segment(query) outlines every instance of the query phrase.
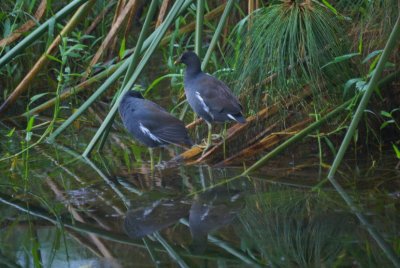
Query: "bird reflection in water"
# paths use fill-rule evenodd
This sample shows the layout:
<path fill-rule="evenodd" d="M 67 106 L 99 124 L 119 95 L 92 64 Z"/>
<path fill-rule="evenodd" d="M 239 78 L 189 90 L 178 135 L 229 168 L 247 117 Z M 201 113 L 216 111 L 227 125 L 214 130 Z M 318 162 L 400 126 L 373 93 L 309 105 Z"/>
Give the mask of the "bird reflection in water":
<path fill-rule="evenodd" d="M 235 191 L 226 191 L 226 189 L 220 188 L 215 189 L 198 195 L 194 198 L 190 209 L 189 218 L 189 225 L 192 237 L 192 243 L 191 248 L 194 253 L 202 253 L 206 248 L 208 234 L 219 229 L 220 228 L 231 223 L 239 212 L 244 206 L 243 197 L 242 193 Z"/>
<path fill-rule="evenodd" d="M 189 226 L 192 237 L 191 251 L 198 254 L 205 251 L 207 244 L 207 238 L 208 234 L 217 230 L 222 227 L 231 223 L 244 206 L 243 194 L 240 192 L 219 187 L 197 195 L 191 200 L 186 198 L 170 200 L 162 200 L 156 201 L 147 206 L 132 209 L 127 212 L 124 222 L 124 228 L 129 237 L 136 239 L 141 238 L 168 227 L 176 223 L 182 218 L 189 218 Z"/>
<path fill-rule="evenodd" d="M 129 237 L 136 239 L 137 238 L 141 238 L 168 227 L 179 221 L 179 219 L 187 217 L 191 204 L 182 200 L 158 200 L 148 206 L 132 209 L 127 212 L 124 222 L 124 228 Z"/>

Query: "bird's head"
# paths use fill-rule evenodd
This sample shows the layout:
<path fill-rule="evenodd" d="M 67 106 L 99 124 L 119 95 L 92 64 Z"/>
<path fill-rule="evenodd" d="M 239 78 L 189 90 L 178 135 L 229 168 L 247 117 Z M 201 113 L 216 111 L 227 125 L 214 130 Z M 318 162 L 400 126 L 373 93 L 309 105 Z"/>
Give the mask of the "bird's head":
<path fill-rule="evenodd" d="M 135 98 L 144 99 L 143 95 L 138 91 L 134 90 L 130 90 L 126 93 L 126 97 L 127 96 Z"/>
<path fill-rule="evenodd" d="M 184 64 L 187 66 L 186 73 L 187 74 L 191 75 L 195 75 L 201 72 L 201 63 L 199 58 L 196 53 L 195 53 L 191 51 L 187 51 L 183 53 L 177 61 L 175 61 L 175 64 L 179 63 L 183 63 Z"/>
<path fill-rule="evenodd" d="M 200 60 L 196 53 L 192 51 L 186 51 L 175 61 L 175 65 L 176 64 L 182 63 L 188 66 L 193 65 L 200 65 Z"/>

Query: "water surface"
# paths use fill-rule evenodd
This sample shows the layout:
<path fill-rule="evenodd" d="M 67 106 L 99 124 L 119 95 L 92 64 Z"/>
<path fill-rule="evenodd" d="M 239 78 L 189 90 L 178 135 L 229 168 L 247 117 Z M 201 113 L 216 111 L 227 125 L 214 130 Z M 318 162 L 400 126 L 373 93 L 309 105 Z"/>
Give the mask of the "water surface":
<path fill-rule="evenodd" d="M 1 155 L 10 158 L 0 161 L 1 176 L 0 209 L 0 267 L 235 267 L 393 267 L 400 250 L 399 227 L 399 171 L 394 168 L 396 163 L 391 155 L 375 156 L 374 160 L 354 158 L 345 160 L 337 178 L 366 221 L 361 223 L 359 218 L 330 183 L 325 180 L 327 165 L 320 166 L 317 156 L 300 154 L 296 149 L 274 160 L 251 176 L 230 180 L 243 171 L 243 166 L 235 167 L 213 168 L 206 165 L 188 166 L 181 164 L 167 168 L 163 164 L 178 152 L 172 148 L 163 148 L 155 151 L 160 164 L 153 172 L 149 168 L 147 149 L 136 146 L 123 134 L 111 134 L 112 143 L 101 153 L 94 153 L 90 160 L 80 158 L 79 154 L 86 143 L 73 133 L 62 138 L 63 145 L 40 144 L 18 155 L 13 155 L 28 145 L 17 132 L 9 137 L 2 132 Z M 383 239 L 387 249 L 378 244 L 379 238 Z"/>

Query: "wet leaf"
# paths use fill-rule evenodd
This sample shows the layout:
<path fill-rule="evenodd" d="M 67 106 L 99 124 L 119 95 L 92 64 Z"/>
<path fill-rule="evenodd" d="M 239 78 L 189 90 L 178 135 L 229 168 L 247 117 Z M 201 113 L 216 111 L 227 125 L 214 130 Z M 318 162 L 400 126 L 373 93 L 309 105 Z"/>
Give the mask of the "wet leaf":
<path fill-rule="evenodd" d="M 119 58 L 122 59 L 124 57 L 126 48 L 126 41 L 125 37 L 124 37 L 121 42 L 121 45 L 119 51 Z"/>
<path fill-rule="evenodd" d="M 346 54 L 341 56 L 335 57 L 333 61 L 329 62 L 321 67 L 321 69 L 326 67 L 332 64 L 339 63 L 360 55 L 360 53 L 356 52 L 354 53 Z"/>
<path fill-rule="evenodd" d="M 367 87 L 367 83 L 364 81 L 359 81 L 357 82 L 356 83 L 356 87 L 359 91 L 363 92 L 365 91 Z"/>
<path fill-rule="evenodd" d="M 29 132 L 30 131 L 31 131 L 35 120 L 35 116 L 31 116 L 29 119 L 26 130 Z"/>
<path fill-rule="evenodd" d="M 381 113 L 381 115 L 389 118 L 393 118 L 392 117 L 391 113 L 385 111 L 381 111 L 380 115 Z"/>
<path fill-rule="evenodd" d="M 337 152 L 334 145 L 333 144 L 325 135 L 324 137 L 323 137 L 326 143 L 331 151 L 334 157 L 335 155 L 336 157 Z"/>
<path fill-rule="evenodd" d="M 378 50 L 371 52 L 362 62 L 362 63 L 366 63 L 367 62 L 374 57 L 381 54 L 384 51 L 382 50 Z"/>
<path fill-rule="evenodd" d="M 6 135 L 8 137 L 12 137 L 15 131 L 15 127 L 11 129 Z"/>
<path fill-rule="evenodd" d="M 399 160 L 400 158 L 400 149 L 394 144 L 392 144 L 392 146 L 396 154 L 396 156 Z"/>
<path fill-rule="evenodd" d="M 394 123 L 396 121 L 392 120 L 388 120 L 390 121 L 386 121 L 383 123 L 382 124 L 380 128 L 381 129 L 382 129 L 389 125 L 390 124 Z"/>
<path fill-rule="evenodd" d="M 349 80 L 345 83 L 344 88 L 344 95 L 347 96 L 351 87 L 355 84 L 364 80 L 361 78 L 354 78 Z"/>
<path fill-rule="evenodd" d="M 336 9 L 327 1 L 326 0 L 322 0 L 322 3 L 330 10 L 336 15 L 338 15 L 338 13 Z"/>
<path fill-rule="evenodd" d="M 33 133 L 30 131 L 26 133 L 25 139 L 28 143 L 30 141 Z"/>
<path fill-rule="evenodd" d="M 62 62 L 62 61 L 55 57 L 49 54 L 45 54 L 47 55 L 45 56 L 51 60 L 55 61 L 61 64 Z"/>

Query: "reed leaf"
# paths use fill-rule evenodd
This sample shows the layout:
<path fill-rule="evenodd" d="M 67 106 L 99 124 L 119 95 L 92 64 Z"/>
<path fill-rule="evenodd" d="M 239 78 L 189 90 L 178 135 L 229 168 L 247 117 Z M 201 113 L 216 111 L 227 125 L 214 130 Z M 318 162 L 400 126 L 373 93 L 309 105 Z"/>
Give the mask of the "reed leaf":
<path fill-rule="evenodd" d="M 226 6 L 219 22 L 216 29 L 209 46 L 205 55 L 203 59 L 201 67 L 204 71 L 208 63 L 212 53 L 216 45 L 223 28 L 232 8 L 235 2 L 234 0 L 229 0 Z"/>
<path fill-rule="evenodd" d="M 205 4 L 204 0 L 199 0 L 197 1 L 196 12 L 196 23 L 195 42 L 195 50 L 196 54 L 200 57 L 202 56 L 202 34 L 203 30 L 204 14 L 204 8 Z"/>

